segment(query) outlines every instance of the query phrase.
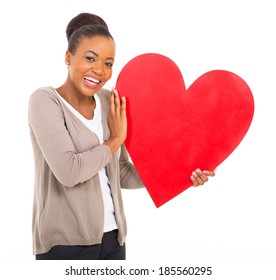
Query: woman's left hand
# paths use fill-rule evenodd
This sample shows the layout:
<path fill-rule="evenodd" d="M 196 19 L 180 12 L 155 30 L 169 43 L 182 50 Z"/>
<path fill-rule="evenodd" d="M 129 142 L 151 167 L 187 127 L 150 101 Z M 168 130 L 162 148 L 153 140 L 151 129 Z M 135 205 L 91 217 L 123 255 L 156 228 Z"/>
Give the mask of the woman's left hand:
<path fill-rule="evenodd" d="M 191 178 L 194 187 L 200 186 L 207 182 L 210 179 L 207 177 L 213 177 L 215 176 L 215 172 L 213 171 L 205 171 L 207 170 L 201 171 L 200 169 L 196 169 L 196 170 L 192 172 Z"/>

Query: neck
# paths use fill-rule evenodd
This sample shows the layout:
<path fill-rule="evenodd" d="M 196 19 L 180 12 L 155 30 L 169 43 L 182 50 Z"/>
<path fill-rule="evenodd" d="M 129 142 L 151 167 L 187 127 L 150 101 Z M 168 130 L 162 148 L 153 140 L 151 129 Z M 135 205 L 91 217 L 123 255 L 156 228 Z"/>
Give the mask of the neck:
<path fill-rule="evenodd" d="M 94 96 L 87 96 L 79 92 L 75 89 L 74 89 L 65 84 L 55 90 L 71 105 L 79 111 L 82 107 L 90 106 L 94 104 L 95 102 Z"/>

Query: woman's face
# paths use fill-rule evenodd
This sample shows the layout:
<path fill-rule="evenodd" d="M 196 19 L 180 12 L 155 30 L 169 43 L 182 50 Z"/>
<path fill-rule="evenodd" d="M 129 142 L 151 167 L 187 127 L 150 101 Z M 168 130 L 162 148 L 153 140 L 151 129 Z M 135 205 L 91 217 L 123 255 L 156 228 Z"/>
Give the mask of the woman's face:
<path fill-rule="evenodd" d="M 114 41 L 110 38 L 101 36 L 94 36 L 96 37 L 89 38 L 83 37 L 80 41 L 76 50 L 74 54 L 67 51 L 66 55 L 66 59 L 69 63 L 69 79 L 73 84 L 74 88 L 79 92 L 87 96 L 91 96 L 101 89 L 107 81 L 111 78 L 112 74 L 112 68 L 114 63 L 115 55 L 115 45 Z"/>

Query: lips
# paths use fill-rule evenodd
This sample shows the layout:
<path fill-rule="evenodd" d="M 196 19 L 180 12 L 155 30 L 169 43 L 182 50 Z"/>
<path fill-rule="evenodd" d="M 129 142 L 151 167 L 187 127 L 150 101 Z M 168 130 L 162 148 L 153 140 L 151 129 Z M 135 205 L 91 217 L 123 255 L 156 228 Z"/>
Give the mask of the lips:
<path fill-rule="evenodd" d="M 88 76 L 84 76 L 84 83 L 88 86 L 93 88 L 97 87 L 100 83 L 101 81 L 95 78 Z"/>

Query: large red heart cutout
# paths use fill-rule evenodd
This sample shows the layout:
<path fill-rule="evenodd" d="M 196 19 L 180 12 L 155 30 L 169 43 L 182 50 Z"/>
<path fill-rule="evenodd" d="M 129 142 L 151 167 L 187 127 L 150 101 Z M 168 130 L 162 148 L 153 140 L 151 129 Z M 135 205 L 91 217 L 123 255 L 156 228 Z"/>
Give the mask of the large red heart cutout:
<path fill-rule="evenodd" d="M 128 62 L 121 71 L 117 80 L 116 87 L 120 95 L 127 98 L 127 107 L 128 129 L 125 143 L 131 158 L 143 182 L 156 206 L 159 207 L 188 188 L 192 185 L 190 177 L 192 172 L 197 168 L 204 170 L 213 170 L 220 164 L 235 150 L 246 134 L 252 121 L 254 112 L 254 100 L 250 89 L 244 80 L 232 72 L 221 70 L 213 70 L 202 75 L 186 90 L 182 75 L 176 64 L 169 58 L 159 54 L 150 53 L 137 56 Z"/>

